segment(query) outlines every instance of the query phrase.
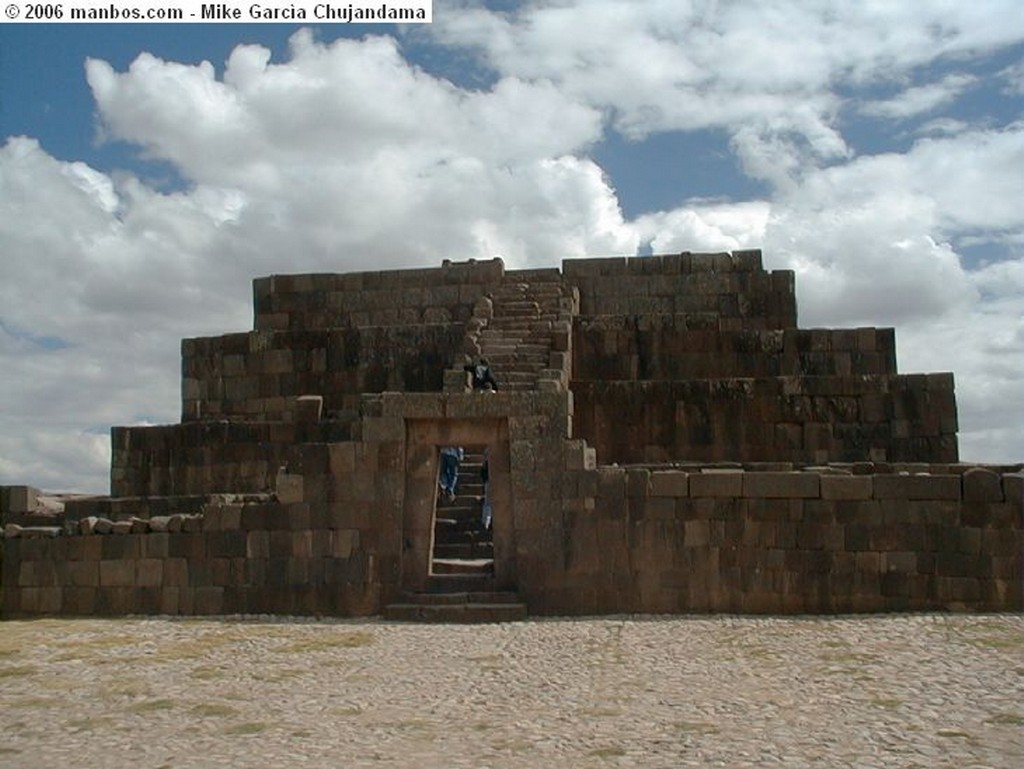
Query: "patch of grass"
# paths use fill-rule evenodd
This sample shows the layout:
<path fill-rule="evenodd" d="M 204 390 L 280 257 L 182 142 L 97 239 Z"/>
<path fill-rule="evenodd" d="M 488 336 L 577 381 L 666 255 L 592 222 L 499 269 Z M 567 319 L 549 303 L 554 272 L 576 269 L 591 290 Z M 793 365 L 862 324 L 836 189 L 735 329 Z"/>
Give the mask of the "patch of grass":
<path fill-rule="evenodd" d="M 404 731 L 434 732 L 435 728 L 435 724 L 427 720 L 414 718 L 388 723 L 389 727 Z"/>
<path fill-rule="evenodd" d="M 374 642 L 373 633 L 358 631 L 341 634 L 320 635 L 316 637 L 290 643 L 277 648 L 276 651 L 283 653 L 310 653 L 331 650 L 341 648 L 357 648 L 369 646 Z"/>
<path fill-rule="evenodd" d="M 159 699 L 157 700 L 151 700 L 135 704 L 128 709 L 132 712 L 142 714 L 146 713 L 172 709 L 176 706 L 173 700 L 167 699 Z"/>
<path fill-rule="evenodd" d="M 904 704 L 903 700 L 896 698 L 873 698 L 870 704 L 886 709 L 896 709 Z"/>
<path fill-rule="evenodd" d="M 293 668 L 285 669 L 260 671 L 253 674 L 253 677 L 261 681 L 268 682 L 277 682 L 299 677 L 309 671 Z"/>
<path fill-rule="evenodd" d="M 113 634 L 90 637 L 71 637 L 58 642 L 61 652 L 55 657 L 60 661 L 85 661 L 98 656 L 105 657 L 111 651 L 139 644 L 139 639 L 135 636 L 123 634 Z"/>
<path fill-rule="evenodd" d="M 969 639 L 969 643 L 980 648 L 1007 651 L 1014 651 L 1024 649 L 1024 638 L 1016 635 L 1007 634 L 998 636 L 986 636 L 978 638 Z"/>
<path fill-rule="evenodd" d="M 685 732 L 690 732 L 702 734 L 717 734 L 720 730 L 715 724 L 707 722 L 692 722 L 685 721 L 681 722 L 676 722 L 673 726 Z"/>
<path fill-rule="evenodd" d="M 89 732 L 101 729 L 111 728 L 114 722 L 112 718 L 105 716 L 90 716 L 85 718 L 75 719 L 65 722 L 66 727 L 77 732 Z"/>
<path fill-rule="evenodd" d="M 970 740 L 973 739 L 971 735 L 961 730 L 949 729 L 941 729 L 936 732 L 936 736 L 948 738 L 957 738 Z"/>
<path fill-rule="evenodd" d="M 217 703 L 210 703 L 197 705 L 191 708 L 191 712 L 200 717 L 211 717 L 215 718 L 224 717 L 229 717 L 238 715 L 238 710 L 230 706 Z"/>
<path fill-rule="evenodd" d="M 985 720 L 985 723 L 1003 725 L 1024 726 L 1024 715 L 1016 713 L 999 713 Z"/>
<path fill-rule="evenodd" d="M 53 707 L 58 707 L 63 706 L 64 702 L 56 698 L 44 697 L 28 697 L 7 703 L 7 707 L 18 708 L 30 708 Z"/>
<path fill-rule="evenodd" d="M 35 675 L 38 671 L 34 666 L 26 665 L 21 666 L 15 666 L 7 668 L 0 668 L 0 678 L 11 678 Z"/>
<path fill-rule="evenodd" d="M 362 714 L 363 710 L 359 705 L 347 705 L 345 706 L 340 706 L 332 708 L 330 712 L 334 715 L 345 717 L 357 716 Z"/>
<path fill-rule="evenodd" d="M 857 652 L 830 653 L 818 654 L 819 659 L 831 662 L 837 662 L 841 663 L 852 662 L 873 662 L 877 660 L 877 655 Z"/>
<path fill-rule="evenodd" d="M 823 642 L 823 646 L 830 648 L 845 648 L 850 645 L 844 641 L 828 640 Z"/>
<path fill-rule="evenodd" d="M 122 696 L 141 697 L 151 694 L 149 685 L 144 682 L 134 679 L 127 678 L 123 680 L 118 680 L 112 681 L 100 691 L 103 697 L 118 697 Z"/>
<path fill-rule="evenodd" d="M 492 749 L 505 752 L 518 753 L 528 752 L 533 748 L 532 744 L 527 740 L 520 738 L 513 738 L 509 739 L 504 739 L 496 741 L 491 745 Z"/>
<path fill-rule="evenodd" d="M 224 678 L 227 674 L 220 668 L 209 666 L 200 666 L 195 668 L 189 673 L 190 677 L 199 680 L 214 680 Z"/>
<path fill-rule="evenodd" d="M 607 758 L 620 757 L 625 755 L 625 751 L 623 748 L 616 746 L 609 746 L 611 747 L 600 748 L 592 750 L 587 754 L 590 756 L 600 758 Z"/>
<path fill-rule="evenodd" d="M 613 717 L 622 715 L 621 709 L 613 707 L 586 707 L 578 710 L 579 714 L 584 716 L 599 717 Z"/>
<path fill-rule="evenodd" d="M 262 722 L 248 722 L 229 727 L 224 730 L 224 734 L 231 736 L 239 736 L 259 734 L 270 727 Z"/>

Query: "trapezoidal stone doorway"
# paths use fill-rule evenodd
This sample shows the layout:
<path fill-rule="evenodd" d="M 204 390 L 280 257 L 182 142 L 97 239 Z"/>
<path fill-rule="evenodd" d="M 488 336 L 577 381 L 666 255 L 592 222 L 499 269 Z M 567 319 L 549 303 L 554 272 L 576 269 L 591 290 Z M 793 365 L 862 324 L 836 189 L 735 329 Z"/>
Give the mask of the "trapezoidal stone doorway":
<path fill-rule="evenodd" d="M 438 485 L 442 470 L 441 450 L 450 447 L 462 447 L 468 459 L 463 479 L 479 477 L 479 465 L 485 454 L 488 462 L 488 483 L 487 496 L 492 512 L 490 536 L 493 543 L 493 576 L 488 574 L 488 587 L 493 590 L 514 591 L 516 587 L 515 534 L 512 506 L 508 423 L 506 418 L 484 418 L 471 420 L 455 419 L 406 419 L 406 482 L 403 521 L 402 586 L 403 591 L 427 591 L 433 585 L 445 584 L 445 576 L 451 577 L 448 582 L 457 586 L 456 569 L 451 568 L 450 550 L 438 549 L 437 532 L 447 524 L 462 529 L 479 528 L 465 526 L 465 516 L 478 516 L 482 490 L 476 483 L 469 492 L 448 500 Z"/>

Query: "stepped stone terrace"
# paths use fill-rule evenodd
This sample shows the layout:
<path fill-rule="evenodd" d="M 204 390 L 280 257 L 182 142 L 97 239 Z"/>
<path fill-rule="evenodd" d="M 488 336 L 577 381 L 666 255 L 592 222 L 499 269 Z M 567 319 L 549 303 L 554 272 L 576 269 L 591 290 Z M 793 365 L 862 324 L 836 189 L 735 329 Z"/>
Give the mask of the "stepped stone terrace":
<path fill-rule="evenodd" d="M 1024 465 L 984 466 L 959 463 L 954 383 L 951 373 L 899 374 L 892 328 L 799 329 L 792 271 L 765 271 L 759 250 L 565 260 L 558 269 L 509 270 L 501 260 L 445 262 L 438 268 L 340 274 L 277 275 L 254 280 L 254 330 L 182 341 L 182 421 L 169 426 L 112 428 L 111 495 L 63 500 L 61 511 L 39 509 L 43 495 L 27 487 L 5 488 L 3 607 L 6 616 L 95 613 L 375 615 L 412 620 L 503 620 L 538 614 L 653 612 L 831 613 L 912 610 L 1020 610 L 1022 603 Z M 441 448 L 463 447 L 457 494 L 437 494 Z M 496 393 L 473 392 L 465 364 L 486 357 L 500 385 Z M 480 516 L 485 495 L 494 513 L 489 527 Z"/>

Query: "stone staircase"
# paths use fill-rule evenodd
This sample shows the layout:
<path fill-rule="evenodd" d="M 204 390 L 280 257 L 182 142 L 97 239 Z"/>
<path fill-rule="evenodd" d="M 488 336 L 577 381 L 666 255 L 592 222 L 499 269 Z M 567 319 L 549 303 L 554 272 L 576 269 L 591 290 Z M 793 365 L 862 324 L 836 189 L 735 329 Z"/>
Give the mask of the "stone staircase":
<path fill-rule="evenodd" d="M 523 273 L 509 273 L 503 283 L 491 295 L 486 310 L 477 317 L 467 347 L 489 361 L 501 392 L 529 391 L 538 389 L 565 390 L 570 374 L 571 358 L 569 346 L 571 338 L 571 321 L 578 308 L 578 294 L 565 290 L 557 274 L 547 275 L 543 270 Z M 466 376 L 460 369 L 448 373 L 454 389 L 464 389 Z"/>
<path fill-rule="evenodd" d="M 434 527 L 434 544 L 426 589 L 421 592 L 406 592 L 395 602 L 385 608 L 384 617 L 390 620 L 429 622 L 489 622 L 522 620 L 526 617 L 526 607 L 515 592 L 498 590 L 495 585 L 493 540 L 491 529 L 482 526 L 483 485 L 480 472 L 484 457 L 482 452 L 468 450 L 460 466 L 457 494 L 454 500 L 438 497 Z"/>
<path fill-rule="evenodd" d="M 483 487 L 481 472 L 484 456 L 482 451 L 467 449 L 460 464 L 455 499 L 450 501 L 442 497 L 437 500 L 434 524 L 434 544 L 431 563 L 431 574 L 493 575 L 493 541 L 490 530 L 482 527 L 482 509 Z"/>

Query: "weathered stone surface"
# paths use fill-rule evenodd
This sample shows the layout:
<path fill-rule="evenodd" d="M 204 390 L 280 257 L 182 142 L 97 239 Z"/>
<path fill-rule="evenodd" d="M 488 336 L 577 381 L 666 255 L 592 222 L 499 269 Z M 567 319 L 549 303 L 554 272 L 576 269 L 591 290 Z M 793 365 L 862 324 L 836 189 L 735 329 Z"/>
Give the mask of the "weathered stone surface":
<path fill-rule="evenodd" d="M 304 497 L 304 479 L 302 475 L 286 473 L 282 471 L 277 474 L 275 493 L 277 500 L 282 504 L 288 504 L 302 502 Z"/>
<path fill-rule="evenodd" d="M 1022 487 L 1018 467 L 966 469 L 956 463 L 956 409 L 951 376 L 897 374 L 893 329 L 798 329 L 792 271 L 765 272 L 759 251 L 566 261 L 561 269 L 505 270 L 502 262 L 446 262 L 440 269 L 265 277 L 254 282 L 255 330 L 182 343 L 182 424 L 112 430 L 111 497 L 69 502 L 67 536 L 5 540 L 5 609 L 34 613 L 51 610 L 107 614 L 248 612 L 355 615 L 380 612 L 404 590 L 454 590 L 466 584 L 517 592 L 530 613 L 629 612 L 827 612 L 1016 608 L 1021 604 Z M 473 458 L 458 499 L 437 501 L 439 447 L 461 444 Z M 500 391 L 487 394 L 468 391 L 464 355 L 489 358 Z M 492 531 L 483 531 L 480 464 L 488 451 Z M 77 536 L 103 530 L 123 533 L 112 537 Z"/>
<path fill-rule="evenodd" d="M 873 480 L 871 475 L 845 475 L 823 474 L 820 477 L 820 484 L 821 498 L 828 500 L 867 500 L 873 498 Z"/>
<path fill-rule="evenodd" d="M 820 494 L 819 475 L 814 473 L 790 472 L 745 472 L 742 478 L 742 496 L 747 497 L 792 498 L 817 498 Z"/>
<path fill-rule="evenodd" d="M 705 472 L 691 475 L 688 482 L 690 497 L 742 497 L 743 481 L 743 473 L 738 471 L 723 471 L 721 472 Z"/>
<path fill-rule="evenodd" d="M 956 476 L 908 475 L 875 475 L 873 482 L 873 494 L 875 499 L 938 500 L 950 500 L 957 501 L 961 499 L 961 478 Z"/>
<path fill-rule="evenodd" d="M 1001 478 L 997 473 L 983 468 L 971 468 L 962 475 L 963 487 L 963 498 L 965 502 L 1003 502 L 1003 492 Z"/>

